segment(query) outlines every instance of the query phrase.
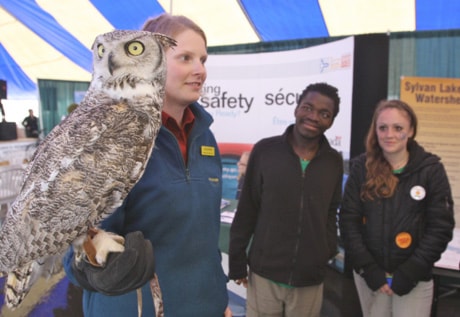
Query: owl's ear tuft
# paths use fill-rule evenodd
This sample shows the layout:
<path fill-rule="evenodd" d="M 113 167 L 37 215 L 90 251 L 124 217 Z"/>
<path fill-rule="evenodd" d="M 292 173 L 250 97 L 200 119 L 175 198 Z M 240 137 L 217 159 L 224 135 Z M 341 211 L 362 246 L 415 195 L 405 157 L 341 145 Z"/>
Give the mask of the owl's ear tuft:
<path fill-rule="evenodd" d="M 177 41 L 170 37 L 160 33 L 154 33 L 154 35 L 156 38 L 161 44 L 165 49 L 170 47 L 173 48 L 176 46 L 177 46 Z"/>

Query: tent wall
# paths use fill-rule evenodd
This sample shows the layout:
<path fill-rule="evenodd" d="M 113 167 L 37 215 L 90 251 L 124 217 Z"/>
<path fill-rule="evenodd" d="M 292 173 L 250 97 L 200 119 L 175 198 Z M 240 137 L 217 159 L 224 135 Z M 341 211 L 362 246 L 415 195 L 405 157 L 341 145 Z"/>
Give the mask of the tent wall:
<path fill-rule="evenodd" d="M 61 121 L 63 117 L 67 115 L 67 109 L 69 105 L 75 102 L 79 102 L 80 96 L 89 88 L 89 82 L 62 81 L 58 80 L 49 80 L 39 79 L 38 84 L 40 99 L 40 113 L 41 127 L 43 130 L 44 135 L 47 135 L 52 129 L 55 126 Z"/>
<path fill-rule="evenodd" d="M 452 78 L 460 78 L 460 29 L 455 30 L 428 32 L 406 32 L 390 34 L 389 78 L 389 85 L 388 93 L 389 97 L 399 97 L 400 87 L 400 76 L 406 76 L 429 77 Z"/>

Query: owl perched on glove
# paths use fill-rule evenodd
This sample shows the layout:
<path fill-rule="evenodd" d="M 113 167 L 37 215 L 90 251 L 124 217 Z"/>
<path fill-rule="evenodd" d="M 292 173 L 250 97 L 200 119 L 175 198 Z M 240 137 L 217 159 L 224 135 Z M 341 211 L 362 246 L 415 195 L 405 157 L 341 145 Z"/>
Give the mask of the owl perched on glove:
<path fill-rule="evenodd" d="M 175 41 L 163 35 L 144 31 L 131 31 L 118 30 L 97 36 L 93 46 L 93 71 L 91 84 L 83 100 L 73 112 L 51 131 L 39 146 L 27 167 L 21 191 L 11 206 L 0 232 L 0 272 L 8 275 L 5 293 L 7 307 L 14 308 L 19 305 L 35 281 L 56 257 L 60 264 L 60 257 L 73 243 L 76 253 L 99 265 L 103 265 L 108 252 L 123 252 L 123 238 L 112 234 L 104 233 L 103 241 L 94 244 L 92 239 L 97 233 L 97 225 L 119 207 L 129 192 L 141 177 L 151 154 L 161 125 L 161 115 L 166 74 L 165 48 L 175 46 Z"/>

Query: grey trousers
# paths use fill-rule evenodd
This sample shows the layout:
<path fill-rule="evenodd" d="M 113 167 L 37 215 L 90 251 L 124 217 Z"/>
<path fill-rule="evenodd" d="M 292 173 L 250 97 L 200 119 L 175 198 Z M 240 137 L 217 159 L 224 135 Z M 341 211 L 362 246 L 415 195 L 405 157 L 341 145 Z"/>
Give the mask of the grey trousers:
<path fill-rule="evenodd" d="M 367 285 L 363 277 L 362 277 L 354 271 L 354 279 L 364 317 L 429 317 L 431 313 L 431 308 L 433 296 L 433 281 L 423 282 L 419 282 L 413 290 L 407 294 L 402 296 L 395 295 L 389 296 L 379 291 L 372 291 Z"/>
<path fill-rule="evenodd" d="M 283 286 L 277 284 L 254 273 L 250 272 L 248 281 L 246 309 L 246 317 L 319 317 L 323 298 L 323 284 L 306 287 L 298 287 L 290 288 Z"/>

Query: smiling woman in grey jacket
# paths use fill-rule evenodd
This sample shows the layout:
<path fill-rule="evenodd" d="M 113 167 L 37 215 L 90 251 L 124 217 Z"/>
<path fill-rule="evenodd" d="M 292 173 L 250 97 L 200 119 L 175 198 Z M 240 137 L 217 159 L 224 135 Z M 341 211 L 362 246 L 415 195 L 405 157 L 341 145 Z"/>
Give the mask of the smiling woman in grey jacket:
<path fill-rule="evenodd" d="M 414 140 L 417 130 L 417 118 L 410 106 L 399 100 L 381 101 L 377 107 L 368 133 L 365 153 L 351 161 L 351 171 L 346 184 L 340 215 L 340 226 L 341 234 L 344 239 L 346 255 L 354 268 L 354 276 L 364 316 L 388 316 L 401 317 L 430 315 L 433 292 L 432 267 L 439 258 L 451 239 L 454 225 L 452 195 L 446 172 L 438 156 L 427 152 Z"/>

